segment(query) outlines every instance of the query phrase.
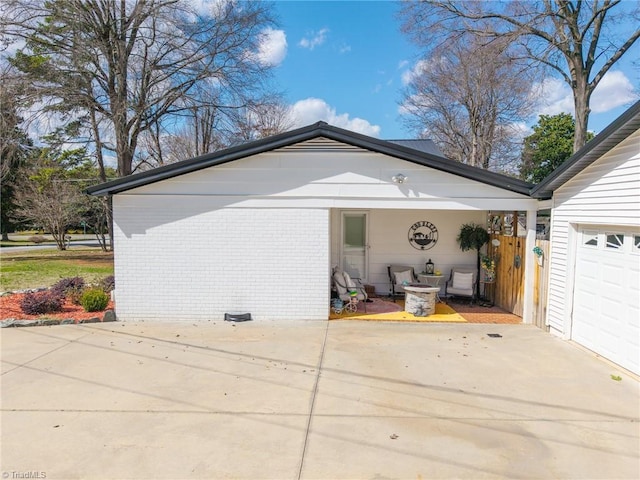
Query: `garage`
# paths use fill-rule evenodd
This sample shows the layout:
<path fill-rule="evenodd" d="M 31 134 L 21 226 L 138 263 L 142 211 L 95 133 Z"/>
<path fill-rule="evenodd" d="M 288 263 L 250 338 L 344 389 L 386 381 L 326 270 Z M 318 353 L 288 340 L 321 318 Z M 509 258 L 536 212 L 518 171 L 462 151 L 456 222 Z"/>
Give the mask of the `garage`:
<path fill-rule="evenodd" d="M 587 348 L 632 371 L 640 370 L 638 354 L 640 350 L 640 313 L 638 309 L 638 298 L 640 294 L 640 234 L 628 231 L 624 226 L 610 226 L 598 228 L 585 226 L 579 229 L 576 260 L 571 338 Z"/>
<path fill-rule="evenodd" d="M 640 101 L 636 103 L 533 189 L 532 194 L 551 209 L 550 234 L 550 254 L 548 260 L 548 293 L 546 326 L 551 333 L 576 342 L 625 369 L 640 375 L 640 188 Z"/>

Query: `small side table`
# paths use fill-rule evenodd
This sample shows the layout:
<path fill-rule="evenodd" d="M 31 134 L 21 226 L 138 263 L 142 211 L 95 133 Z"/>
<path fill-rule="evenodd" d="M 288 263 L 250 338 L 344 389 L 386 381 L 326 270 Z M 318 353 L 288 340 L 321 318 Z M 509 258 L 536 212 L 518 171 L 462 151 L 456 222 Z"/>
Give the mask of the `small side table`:
<path fill-rule="evenodd" d="M 364 287 L 366 293 L 368 298 L 377 298 L 377 295 L 375 291 L 375 286 L 373 285 L 365 284 Z"/>

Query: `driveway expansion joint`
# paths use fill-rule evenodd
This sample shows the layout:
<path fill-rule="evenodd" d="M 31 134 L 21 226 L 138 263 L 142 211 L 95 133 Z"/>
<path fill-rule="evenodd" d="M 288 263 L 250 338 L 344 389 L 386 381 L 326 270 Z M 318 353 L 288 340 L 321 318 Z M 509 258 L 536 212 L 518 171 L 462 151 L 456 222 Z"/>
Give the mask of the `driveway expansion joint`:
<path fill-rule="evenodd" d="M 325 350 L 328 336 L 329 322 L 325 322 L 325 330 L 322 344 L 316 370 L 316 375 L 310 401 L 310 407 L 307 422 L 302 450 L 298 475 L 298 480 L 302 479 L 302 476 L 310 431 L 312 422 L 318 389 L 319 382 L 322 370 L 325 353 Z"/>

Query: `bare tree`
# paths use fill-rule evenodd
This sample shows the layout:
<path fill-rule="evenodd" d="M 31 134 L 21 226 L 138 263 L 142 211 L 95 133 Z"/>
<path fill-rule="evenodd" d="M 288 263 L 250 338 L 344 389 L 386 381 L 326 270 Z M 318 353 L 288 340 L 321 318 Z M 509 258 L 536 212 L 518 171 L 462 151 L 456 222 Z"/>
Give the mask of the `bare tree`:
<path fill-rule="evenodd" d="M 519 67 L 507 53 L 508 42 L 503 39 L 486 42 L 476 36 L 464 35 L 442 48 L 434 50 L 431 57 L 418 63 L 406 88 L 402 105 L 407 125 L 423 137 L 428 136 L 439 145 L 447 157 L 475 166 L 487 169 L 499 169 L 518 159 L 519 145 L 514 140 L 513 124 L 527 117 L 531 103 L 531 73 L 529 69 Z"/>
<path fill-rule="evenodd" d="M 31 0 L 7 0 L 0 13 L 4 14 L 3 30 L 5 37 L 26 40 L 26 47 L 14 57 L 14 63 L 29 75 L 31 81 L 38 86 L 42 96 L 53 100 L 49 109 L 76 109 L 87 113 L 98 150 L 107 149 L 116 152 L 119 176 L 128 175 L 134 171 L 141 136 L 167 116 L 178 115 L 190 108 L 189 99 L 203 81 L 215 86 L 219 93 L 216 108 L 236 108 L 261 89 L 268 68 L 253 52 L 257 52 L 263 29 L 271 23 L 269 5 L 261 2 L 212 1 L 209 12 L 196 11 L 197 2 L 182 0 L 56 0 L 45 2 L 35 2 Z M 98 136 L 99 128 L 107 133 Z"/>
<path fill-rule="evenodd" d="M 82 217 L 82 213 L 86 206 L 86 199 L 78 185 L 52 173 L 51 168 L 46 171 L 18 179 L 15 195 L 15 201 L 17 208 L 14 213 L 17 218 L 31 223 L 34 227 L 42 228 L 51 233 L 60 251 L 66 249 L 65 236 L 68 228 L 79 223 Z"/>
<path fill-rule="evenodd" d="M 172 118 L 166 118 L 158 122 L 145 134 L 143 139 L 147 156 L 145 163 L 147 168 L 172 163 L 212 152 L 228 146 L 225 140 L 225 125 L 229 123 L 229 117 L 236 109 L 222 109 L 217 106 L 221 103 L 218 90 L 214 87 L 201 89 L 198 93 L 184 100 L 185 107 L 178 119 Z"/>
<path fill-rule="evenodd" d="M 291 119 L 291 108 L 278 96 L 271 96 L 273 97 L 262 99 L 240 111 L 235 124 L 235 131 L 233 135 L 236 141 L 249 141 L 264 138 L 288 131 L 293 127 L 293 123 Z"/>
<path fill-rule="evenodd" d="M 493 38 L 509 35 L 513 40 L 513 45 L 523 57 L 548 67 L 558 75 L 571 87 L 574 99 L 576 126 L 574 145 L 575 152 L 586 143 L 591 95 L 604 76 L 623 55 L 628 52 L 640 36 L 638 25 L 638 3 L 619 0 L 515 0 L 507 2 L 489 1 L 426 0 L 419 2 L 406 2 L 401 15 L 404 21 L 403 30 L 411 35 L 417 43 L 427 48 L 439 39 L 444 42 L 453 36 L 468 32 Z M 620 22 L 622 15 L 627 24 Z"/>
<path fill-rule="evenodd" d="M 194 102 L 181 118 L 181 126 L 177 127 L 174 123 L 167 125 L 159 123 L 145 135 L 145 149 L 149 156 L 147 160 L 150 167 L 170 163 L 214 152 L 221 149 L 284 132 L 292 128 L 289 107 L 279 95 L 273 94 L 258 98 L 239 108 L 222 110 L 213 106 L 218 102 L 213 96 L 216 92 L 202 92 L 206 97 L 205 101 Z"/>

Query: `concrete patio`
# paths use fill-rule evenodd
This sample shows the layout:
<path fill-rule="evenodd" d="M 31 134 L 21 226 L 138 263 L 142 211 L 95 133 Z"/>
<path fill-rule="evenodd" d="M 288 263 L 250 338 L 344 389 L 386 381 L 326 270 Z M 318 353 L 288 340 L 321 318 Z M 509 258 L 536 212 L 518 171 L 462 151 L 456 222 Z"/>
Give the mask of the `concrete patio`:
<path fill-rule="evenodd" d="M 238 479 L 447 478 L 640 478 L 640 400 L 638 379 L 576 346 L 527 325 L 427 324 L 347 321 L 341 322 L 309 322 L 281 323 L 124 324 L 120 323 L 2 329 L 2 378 L 1 471 L 4 478 L 82 479 L 94 478 L 135 479 L 232 478 Z"/>

